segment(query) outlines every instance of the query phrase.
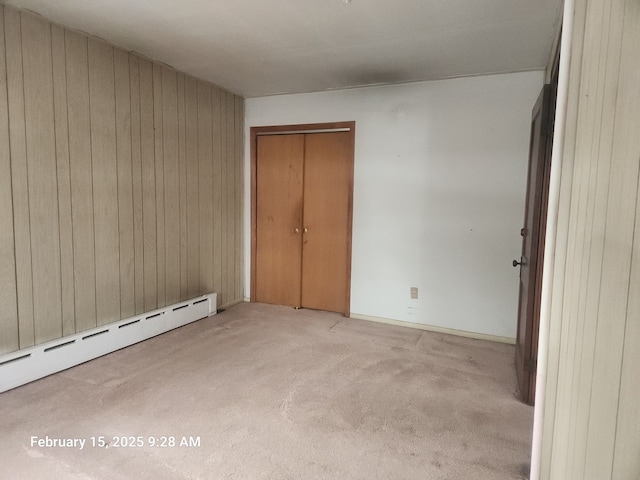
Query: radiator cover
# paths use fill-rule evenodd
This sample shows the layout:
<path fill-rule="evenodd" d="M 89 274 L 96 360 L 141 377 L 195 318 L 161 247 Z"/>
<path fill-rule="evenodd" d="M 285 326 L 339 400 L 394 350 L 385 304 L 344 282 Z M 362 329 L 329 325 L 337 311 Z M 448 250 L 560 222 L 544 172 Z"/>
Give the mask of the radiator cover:
<path fill-rule="evenodd" d="M 148 312 L 49 342 L 0 356 L 0 393 L 5 391 L 96 358 L 217 313 L 217 293 L 211 293 L 189 300 Z"/>

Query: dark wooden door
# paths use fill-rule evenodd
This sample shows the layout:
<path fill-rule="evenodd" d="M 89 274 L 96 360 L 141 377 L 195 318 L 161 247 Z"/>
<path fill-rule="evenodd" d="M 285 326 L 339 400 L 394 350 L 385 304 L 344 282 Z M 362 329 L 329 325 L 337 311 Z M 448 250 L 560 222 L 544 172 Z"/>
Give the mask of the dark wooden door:
<path fill-rule="evenodd" d="M 552 89 L 550 85 L 545 85 L 536 102 L 532 114 L 529 161 L 524 227 L 521 231 L 522 241 L 522 251 L 520 260 L 513 260 L 513 267 L 520 267 L 520 284 L 515 364 L 521 399 L 528 404 L 534 404 L 537 358 L 537 354 L 543 257 L 551 154 L 552 117 L 551 112 Z"/>

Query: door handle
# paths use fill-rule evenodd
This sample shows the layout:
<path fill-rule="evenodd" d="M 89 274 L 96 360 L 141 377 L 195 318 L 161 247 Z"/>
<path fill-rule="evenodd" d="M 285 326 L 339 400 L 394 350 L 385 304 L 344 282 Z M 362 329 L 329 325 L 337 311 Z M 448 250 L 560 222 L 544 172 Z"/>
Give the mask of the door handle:
<path fill-rule="evenodd" d="M 297 234 L 298 233 L 300 233 L 300 229 L 298 228 L 296 228 L 292 231 Z"/>
<path fill-rule="evenodd" d="M 308 233 L 308 228 L 305 227 L 303 230 L 303 233 Z"/>

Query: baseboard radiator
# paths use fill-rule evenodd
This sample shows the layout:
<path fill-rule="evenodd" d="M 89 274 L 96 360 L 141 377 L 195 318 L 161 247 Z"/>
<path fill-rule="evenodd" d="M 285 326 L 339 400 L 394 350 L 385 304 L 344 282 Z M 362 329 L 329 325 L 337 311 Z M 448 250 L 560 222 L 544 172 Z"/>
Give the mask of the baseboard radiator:
<path fill-rule="evenodd" d="M 206 317 L 216 313 L 217 303 L 217 293 L 212 293 L 129 318 L 32 347 L 0 356 L 0 393 L 5 391 L 115 351 Z"/>

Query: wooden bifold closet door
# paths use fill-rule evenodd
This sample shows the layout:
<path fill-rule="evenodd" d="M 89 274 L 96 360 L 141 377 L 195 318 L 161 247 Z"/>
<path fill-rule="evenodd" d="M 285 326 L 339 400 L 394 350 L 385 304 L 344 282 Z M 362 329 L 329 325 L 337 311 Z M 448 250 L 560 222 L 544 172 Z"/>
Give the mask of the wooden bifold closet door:
<path fill-rule="evenodd" d="M 351 191 L 353 167 L 353 132 L 327 132 L 256 136 L 255 263 L 254 300 L 260 302 L 348 313 L 350 258 L 351 206 Z"/>

